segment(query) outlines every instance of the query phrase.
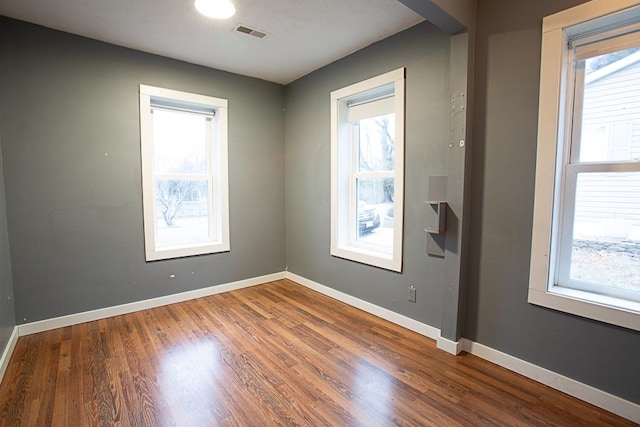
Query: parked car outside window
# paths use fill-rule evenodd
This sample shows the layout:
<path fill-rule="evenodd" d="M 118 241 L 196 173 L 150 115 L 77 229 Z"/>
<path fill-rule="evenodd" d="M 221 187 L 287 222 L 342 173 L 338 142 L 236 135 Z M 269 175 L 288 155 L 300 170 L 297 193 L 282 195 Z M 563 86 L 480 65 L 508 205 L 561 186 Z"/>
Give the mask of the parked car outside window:
<path fill-rule="evenodd" d="M 363 201 L 359 201 L 358 208 L 359 234 L 363 234 L 368 233 L 380 226 L 380 218 L 379 214 L 375 205 L 369 204 Z"/>

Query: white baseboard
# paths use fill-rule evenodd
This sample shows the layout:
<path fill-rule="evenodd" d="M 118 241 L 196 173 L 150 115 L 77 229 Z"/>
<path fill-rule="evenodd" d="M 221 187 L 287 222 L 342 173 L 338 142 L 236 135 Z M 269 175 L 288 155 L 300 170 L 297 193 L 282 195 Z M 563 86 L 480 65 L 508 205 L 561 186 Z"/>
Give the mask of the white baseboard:
<path fill-rule="evenodd" d="M 79 313 L 23 324 L 18 326 L 19 332 L 19 336 L 23 336 L 53 329 L 106 318 L 176 303 L 244 288 L 282 279 L 286 276 L 284 272 L 280 272 L 272 274 L 225 284 L 218 285 L 141 301 Z"/>
<path fill-rule="evenodd" d="M 462 345 L 461 341 L 455 342 L 443 337 L 439 335 L 436 341 L 437 348 L 447 352 L 453 355 L 459 354 L 462 350 Z"/>
<path fill-rule="evenodd" d="M 292 273 L 287 271 L 285 277 L 306 287 L 362 310 L 432 339 L 436 340 L 440 335 L 439 329 L 407 317 L 392 311 L 344 293 Z"/>
<path fill-rule="evenodd" d="M 630 420 L 640 424 L 640 405 L 626 400 L 549 370 L 478 343 L 462 338 L 462 350 L 541 383 L 572 396 Z"/>
<path fill-rule="evenodd" d="M 16 345 L 19 335 L 18 327 L 16 325 L 13 329 L 8 342 L 4 350 L 0 359 L 0 383 L 3 378 Z"/>
<path fill-rule="evenodd" d="M 44 320 L 16 326 L 0 360 L 0 381 L 4 373 L 16 344 L 18 337 L 44 331 L 166 305 L 253 286 L 285 278 L 292 280 L 306 287 L 435 340 L 438 348 L 454 355 L 464 351 L 484 359 L 608 411 L 640 424 L 640 405 L 636 404 L 541 367 L 464 338 L 457 343 L 442 337 L 439 329 L 423 323 L 289 272 L 285 271 L 268 275 L 147 300 Z"/>
<path fill-rule="evenodd" d="M 419 322 L 373 304 L 356 298 L 287 271 L 285 277 L 302 285 L 350 305 L 421 334 L 435 340 L 438 348 L 454 355 L 464 351 L 491 362 L 536 381 L 613 413 L 640 424 L 640 405 L 628 401 L 562 375 L 464 338 L 457 342 L 451 341 L 441 336 L 439 329 Z"/>

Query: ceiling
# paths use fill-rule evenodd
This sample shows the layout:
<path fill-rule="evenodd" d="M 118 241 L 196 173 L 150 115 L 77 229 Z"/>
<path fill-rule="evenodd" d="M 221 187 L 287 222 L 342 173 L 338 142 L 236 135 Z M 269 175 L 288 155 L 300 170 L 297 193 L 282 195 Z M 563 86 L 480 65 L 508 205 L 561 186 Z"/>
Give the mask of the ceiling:
<path fill-rule="evenodd" d="M 0 15 L 107 42 L 192 63 L 285 84 L 373 43 L 421 22 L 425 19 L 396 0 L 232 0 L 236 8 L 236 14 L 228 20 L 214 20 L 200 15 L 189 0 L 0 0 Z M 268 34 L 262 39 L 234 31 L 239 24 Z"/>

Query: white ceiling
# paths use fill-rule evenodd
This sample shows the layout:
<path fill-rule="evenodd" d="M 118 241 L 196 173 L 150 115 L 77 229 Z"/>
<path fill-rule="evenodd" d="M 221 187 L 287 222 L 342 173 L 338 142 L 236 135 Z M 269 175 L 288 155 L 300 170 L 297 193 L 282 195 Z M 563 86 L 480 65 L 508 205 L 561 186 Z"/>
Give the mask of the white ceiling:
<path fill-rule="evenodd" d="M 232 0 L 238 12 L 231 18 L 223 21 L 208 19 L 196 12 L 192 0 L 0 0 L 0 15 L 6 16 L 110 43 L 214 68 L 285 84 L 373 43 L 421 22 L 424 18 L 396 0 Z M 240 24 L 269 34 L 262 39 L 233 31 Z"/>

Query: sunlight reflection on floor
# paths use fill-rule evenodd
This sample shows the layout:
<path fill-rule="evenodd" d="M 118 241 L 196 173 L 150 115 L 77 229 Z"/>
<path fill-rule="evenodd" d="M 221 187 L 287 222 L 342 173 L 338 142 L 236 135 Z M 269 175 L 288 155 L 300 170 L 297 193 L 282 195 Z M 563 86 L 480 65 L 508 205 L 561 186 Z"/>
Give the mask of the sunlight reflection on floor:
<path fill-rule="evenodd" d="M 215 422 L 215 413 L 225 406 L 223 401 L 216 391 L 221 389 L 216 384 L 216 379 L 221 373 L 221 360 L 217 345 L 210 341 L 203 341 L 189 344 L 185 347 L 175 347 L 166 353 L 162 362 L 161 376 L 160 381 L 166 403 L 181 415 L 179 422 L 185 425 L 200 425 L 204 422 Z"/>

